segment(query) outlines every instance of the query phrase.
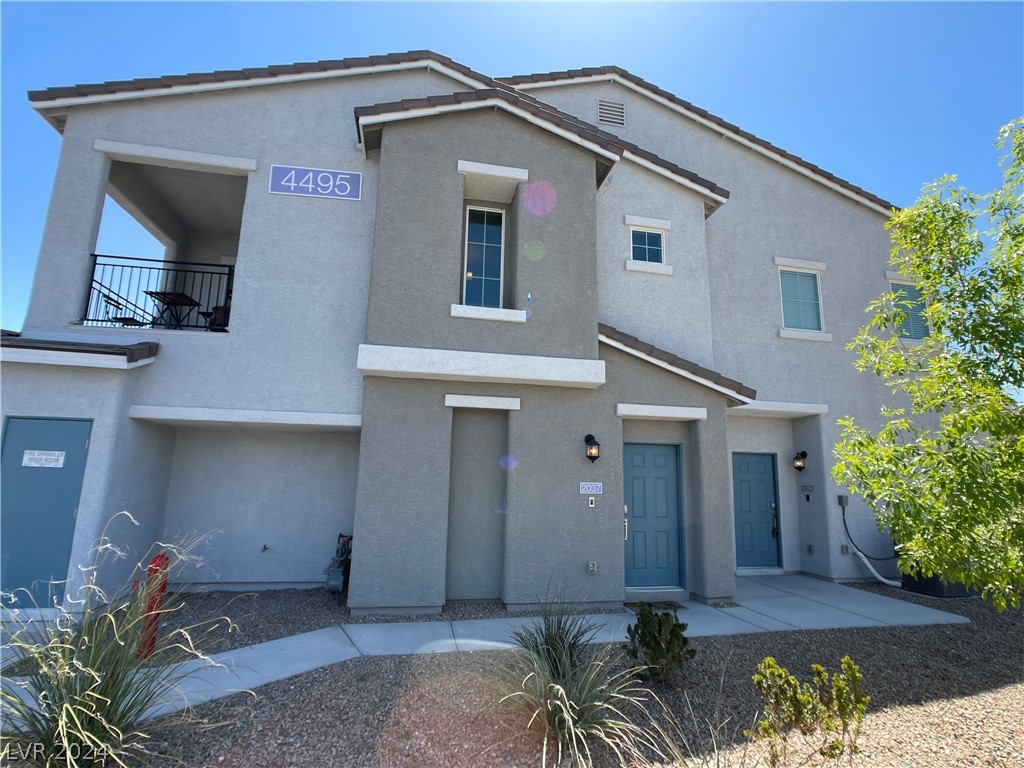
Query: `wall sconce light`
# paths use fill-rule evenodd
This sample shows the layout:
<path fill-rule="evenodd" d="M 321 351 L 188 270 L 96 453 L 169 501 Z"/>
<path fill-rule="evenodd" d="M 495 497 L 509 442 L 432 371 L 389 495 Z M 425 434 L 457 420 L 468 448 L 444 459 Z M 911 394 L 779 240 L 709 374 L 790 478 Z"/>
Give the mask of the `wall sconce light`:
<path fill-rule="evenodd" d="M 585 455 L 591 462 L 595 462 L 600 456 L 600 444 L 591 433 L 585 436 Z"/>
<path fill-rule="evenodd" d="M 793 466 L 798 472 L 802 472 L 806 467 L 807 451 L 799 451 L 793 458 Z"/>

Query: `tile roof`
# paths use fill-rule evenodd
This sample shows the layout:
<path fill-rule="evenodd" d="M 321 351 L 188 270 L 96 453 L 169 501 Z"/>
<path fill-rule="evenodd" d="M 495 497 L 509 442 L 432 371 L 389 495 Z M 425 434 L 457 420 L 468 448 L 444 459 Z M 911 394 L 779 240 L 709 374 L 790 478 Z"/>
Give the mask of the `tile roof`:
<path fill-rule="evenodd" d="M 435 107 L 452 106 L 469 102 L 499 99 L 518 107 L 555 126 L 569 131 L 620 157 L 627 151 L 677 176 L 682 177 L 716 195 L 728 199 L 730 192 L 715 183 L 597 127 L 526 94 L 499 87 L 364 106 L 354 109 L 358 131 L 360 118 Z"/>
<path fill-rule="evenodd" d="M 699 377 L 751 400 L 756 399 L 756 390 L 696 363 L 654 346 L 604 323 L 599 323 L 598 329 L 600 334 L 627 347 Z"/>
<path fill-rule="evenodd" d="M 27 92 L 30 102 L 39 103 L 60 99 L 173 88 L 177 86 L 184 86 L 275 78 L 280 76 L 344 70 L 421 61 L 434 61 L 490 86 L 499 86 L 494 80 L 446 57 L 428 50 L 414 51 L 373 56 L 267 66 L 263 67 L 165 76 L 48 88 Z"/>
<path fill-rule="evenodd" d="M 617 66 L 602 66 L 563 71 L 496 78 L 499 82 L 515 87 L 521 85 L 606 76 L 618 76 L 643 90 L 660 97 L 740 137 L 812 172 L 816 175 L 834 183 L 884 208 L 891 209 L 897 206 L 835 175 L 804 159 L 790 153 L 687 101 Z"/>
<path fill-rule="evenodd" d="M 88 342 L 60 341 L 26 338 L 19 335 L 10 335 L 4 334 L 0 339 L 0 347 L 6 348 L 43 350 L 48 351 L 124 356 L 128 364 L 156 356 L 160 345 L 155 342 L 143 342 L 127 345 L 105 344 Z"/>

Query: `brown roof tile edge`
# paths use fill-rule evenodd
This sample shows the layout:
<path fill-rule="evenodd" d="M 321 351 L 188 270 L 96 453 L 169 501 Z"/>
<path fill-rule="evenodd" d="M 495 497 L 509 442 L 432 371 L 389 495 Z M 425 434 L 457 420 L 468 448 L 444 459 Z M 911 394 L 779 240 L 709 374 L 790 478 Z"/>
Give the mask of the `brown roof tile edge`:
<path fill-rule="evenodd" d="M 159 90 L 181 86 L 275 78 L 283 75 L 304 74 L 314 72 L 325 72 L 419 61 L 433 61 L 491 86 L 500 85 L 491 78 L 475 71 L 447 57 L 428 50 L 421 50 L 364 57 L 357 57 L 232 70 L 141 78 L 71 86 L 53 87 L 28 92 L 29 102 L 43 102 L 69 98 L 149 90 Z"/>
<path fill-rule="evenodd" d="M 607 75 L 617 75 L 645 90 L 663 98 L 749 141 L 809 170 L 818 175 L 880 206 L 891 209 L 899 209 L 894 204 L 856 185 L 837 176 L 806 160 L 783 149 L 661 88 L 650 83 L 620 67 L 614 66 L 603 66 L 573 70 L 496 78 L 499 83 L 515 86 L 528 83 L 538 83 Z"/>
<path fill-rule="evenodd" d="M 10 336 L 4 335 L 0 341 L 0 346 L 7 348 L 34 349 L 49 351 L 111 355 L 124 355 L 128 364 L 156 356 L 159 349 L 159 343 L 146 341 L 128 345 L 102 344 L 89 342 L 57 341 Z"/>
<path fill-rule="evenodd" d="M 361 117 L 394 113 L 440 106 L 451 106 L 473 101 L 483 101 L 496 98 L 523 109 L 557 127 L 570 130 L 582 138 L 593 142 L 619 156 L 628 151 L 676 175 L 683 177 L 720 197 L 728 199 L 730 192 L 711 181 L 597 127 L 536 99 L 523 94 L 499 88 L 470 91 L 356 107 L 354 111 L 357 127 Z"/>
<path fill-rule="evenodd" d="M 756 390 L 716 372 L 654 346 L 604 323 L 599 323 L 598 327 L 599 333 L 623 345 L 700 377 L 752 400 L 756 399 Z"/>

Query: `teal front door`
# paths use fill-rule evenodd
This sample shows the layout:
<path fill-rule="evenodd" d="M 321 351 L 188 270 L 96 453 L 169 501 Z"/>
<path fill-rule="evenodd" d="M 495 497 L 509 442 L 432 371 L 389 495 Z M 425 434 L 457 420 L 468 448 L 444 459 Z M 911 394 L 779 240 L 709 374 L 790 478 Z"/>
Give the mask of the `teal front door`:
<path fill-rule="evenodd" d="M 626 444 L 624 448 L 625 478 L 625 583 L 627 587 L 682 586 L 682 547 L 680 522 L 679 487 L 679 459 L 677 446 L 667 445 Z"/>
<path fill-rule="evenodd" d="M 39 419 L 9 417 L 5 424 L 0 461 L 0 548 L 0 582 L 4 591 L 29 590 L 41 608 L 50 604 L 51 595 L 59 600 L 63 598 L 63 584 L 50 584 L 64 581 L 67 575 L 92 423 L 84 420 Z"/>
<path fill-rule="evenodd" d="M 754 454 L 734 453 L 733 458 L 733 484 L 735 519 L 737 567 L 779 567 L 777 500 L 775 474 L 775 456 L 770 454 Z"/>

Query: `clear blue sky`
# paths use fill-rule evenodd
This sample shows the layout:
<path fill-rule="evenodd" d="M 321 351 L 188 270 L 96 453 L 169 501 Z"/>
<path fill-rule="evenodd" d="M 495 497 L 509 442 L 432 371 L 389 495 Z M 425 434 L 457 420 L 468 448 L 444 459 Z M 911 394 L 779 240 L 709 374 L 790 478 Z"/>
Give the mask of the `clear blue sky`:
<path fill-rule="evenodd" d="M 25 91 L 53 86 L 364 55 L 429 48 L 493 77 L 613 63 L 899 205 L 911 204 L 922 184 L 947 172 L 957 172 L 966 186 L 979 191 L 995 188 L 999 180 L 992 142 L 999 126 L 1024 113 L 1024 5 L 1020 3 L 663 3 L 659 4 L 221 3 L 50 3 L 4 2 L 0 7 L 2 110 L 2 326 L 21 329 L 60 148 L 60 136 L 29 108 Z M 105 227 L 104 240 L 117 240 Z"/>

